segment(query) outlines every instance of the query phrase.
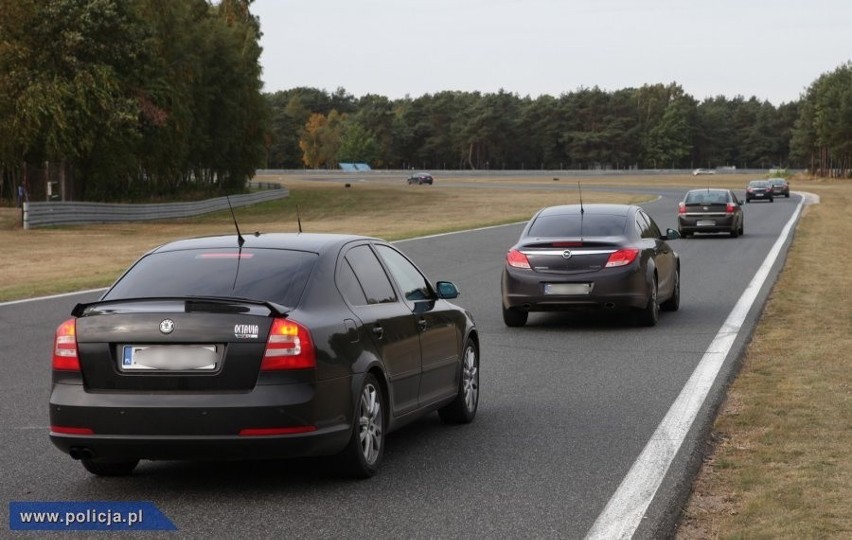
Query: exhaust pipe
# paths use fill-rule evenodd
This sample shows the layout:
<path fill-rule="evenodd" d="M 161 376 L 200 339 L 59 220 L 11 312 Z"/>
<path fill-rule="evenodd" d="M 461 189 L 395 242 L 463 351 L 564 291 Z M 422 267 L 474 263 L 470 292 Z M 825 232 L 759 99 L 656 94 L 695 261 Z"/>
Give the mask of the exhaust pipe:
<path fill-rule="evenodd" d="M 95 457 L 95 453 L 92 449 L 85 447 L 70 447 L 69 453 L 72 458 L 76 460 L 87 459 L 91 459 Z"/>
<path fill-rule="evenodd" d="M 615 303 L 611 302 L 608 302 L 604 304 L 604 308 L 609 309 L 614 309 L 615 307 Z"/>

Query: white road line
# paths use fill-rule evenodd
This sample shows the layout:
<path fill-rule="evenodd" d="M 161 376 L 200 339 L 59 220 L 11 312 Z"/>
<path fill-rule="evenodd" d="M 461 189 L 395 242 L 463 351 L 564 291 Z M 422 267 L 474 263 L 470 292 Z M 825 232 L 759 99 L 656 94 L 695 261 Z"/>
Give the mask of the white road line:
<path fill-rule="evenodd" d="M 679 395 L 620 485 L 587 534 L 586 539 L 627 539 L 633 536 L 662 482 L 708 394 L 748 314 L 791 232 L 803 206 L 803 200 L 798 206 L 760 267 L 718 332 Z"/>
<path fill-rule="evenodd" d="M 102 292 L 107 290 L 107 288 L 100 288 L 98 289 L 94 289 L 72 292 L 40 297 L 4 302 L 0 303 L 0 307 L 31 302 L 54 299 L 97 292 Z"/>

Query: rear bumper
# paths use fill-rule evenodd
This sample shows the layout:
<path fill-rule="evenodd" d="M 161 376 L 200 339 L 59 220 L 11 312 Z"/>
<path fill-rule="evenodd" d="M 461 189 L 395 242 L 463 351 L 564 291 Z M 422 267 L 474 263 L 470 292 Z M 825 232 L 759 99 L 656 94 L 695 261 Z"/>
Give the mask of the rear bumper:
<path fill-rule="evenodd" d="M 648 287 L 639 265 L 635 264 L 621 269 L 606 269 L 595 272 L 566 276 L 505 268 L 502 281 L 502 300 L 504 308 L 514 308 L 526 311 L 562 311 L 592 309 L 609 309 L 616 310 L 645 307 L 648 300 Z M 553 295 L 543 293 L 546 283 L 593 283 L 592 291 L 587 295 Z"/>
<path fill-rule="evenodd" d="M 733 230 L 736 225 L 736 219 L 734 214 L 723 214 L 725 215 L 703 216 L 678 216 L 678 228 L 681 233 L 720 232 L 727 232 Z M 714 225 L 699 225 L 699 222 L 707 222 L 712 221 Z"/>
<path fill-rule="evenodd" d="M 193 393 L 89 392 L 80 384 L 55 384 L 50 399 L 50 426 L 89 429 L 91 434 L 50 433 L 50 440 L 62 451 L 77 456 L 120 459 L 213 459 L 278 458 L 336 454 L 344 448 L 350 437 L 352 422 L 352 395 L 350 379 L 338 379 L 315 384 L 259 385 L 248 393 Z M 242 429 L 300 427 L 314 431 L 279 435 L 239 435 Z M 321 404 L 314 397 L 320 393 L 325 396 L 339 396 L 332 401 Z"/>

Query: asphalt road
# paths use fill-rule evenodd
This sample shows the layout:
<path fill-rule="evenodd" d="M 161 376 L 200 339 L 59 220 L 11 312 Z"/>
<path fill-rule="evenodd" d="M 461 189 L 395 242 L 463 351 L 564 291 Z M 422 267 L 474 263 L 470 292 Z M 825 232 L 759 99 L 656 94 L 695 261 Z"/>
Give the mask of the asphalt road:
<path fill-rule="evenodd" d="M 473 312 L 481 333 L 481 402 L 475 423 L 465 426 L 444 426 L 434 414 L 389 436 L 381 473 L 368 481 L 345 481 L 334 477 L 320 460 L 231 463 L 143 462 L 131 478 L 95 478 L 48 441 L 48 408 L 50 361 L 53 332 L 76 302 L 95 299 L 95 294 L 0 305 L 0 426 L 4 442 L 0 465 L 0 537 L 8 528 L 9 501 L 151 501 L 178 526 L 180 536 L 196 537 L 417 538 L 427 537 L 584 538 L 642 450 L 769 251 L 800 200 L 795 196 L 768 204 L 745 204 L 745 236 L 737 239 L 720 236 L 673 241 L 682 261 L 682 296 L 680 312 L 664 312 L 655 328 L 636 328 L 627 320 L 533 313 L 526 328 L 505 328 L 500 315 L 500 274 L 506 249 L 519 237 L 520 224 L 402 242 L 398 245 L 433 279 L 453 280 L 463 293 L 457 302 Z M 731 377 L 781 262 L 775 265 L 702 411 L 636 534 L 647 538 L 667 530 L 686 494 L 701 451 L 710 414 L 720 401 L 723 383 Z M 683 191 L 657 191 L 663 198 L 644 206 L 663 229 L 676 226 L 676 203 Z"/>

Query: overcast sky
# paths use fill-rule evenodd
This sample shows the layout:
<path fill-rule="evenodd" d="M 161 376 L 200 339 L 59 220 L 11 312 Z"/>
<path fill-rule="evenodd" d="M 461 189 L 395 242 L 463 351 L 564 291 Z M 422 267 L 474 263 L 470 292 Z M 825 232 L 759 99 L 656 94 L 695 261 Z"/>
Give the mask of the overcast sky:
<path fill-rule="evenodd" d="M 797 99 L 817 77 L 852 59 L 852 0 L 255 0 L 251 11 L 261 18 L 264 90 L 270 92 L 304 86 L 333 91 L 340 86 L 357 97 L 367 94 L 380 94 L 393 99 L 447 90 L 495 92 L 500 89 L 523 96 L 558 95 L 584 87 L 598 87 L 610 91 L 647 84 L 676 82 L 698 100 L 717 95 L 755 97 L 777 105 Z"/>

